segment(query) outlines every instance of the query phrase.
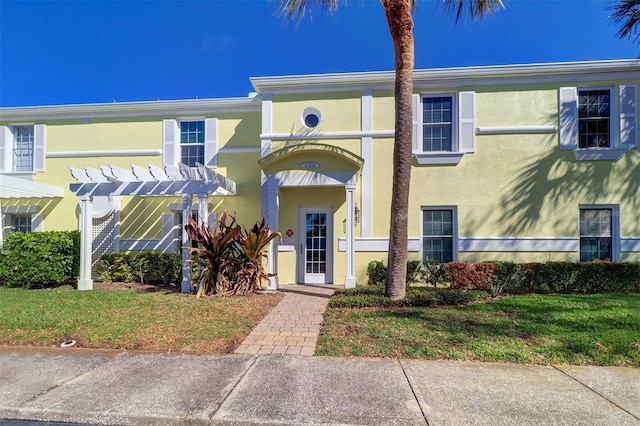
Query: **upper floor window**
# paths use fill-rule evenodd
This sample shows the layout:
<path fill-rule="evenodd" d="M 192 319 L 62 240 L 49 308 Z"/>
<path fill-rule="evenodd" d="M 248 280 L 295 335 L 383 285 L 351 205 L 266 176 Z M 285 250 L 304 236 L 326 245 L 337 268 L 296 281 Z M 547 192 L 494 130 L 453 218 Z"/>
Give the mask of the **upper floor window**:
<path fill-rule="evenodd" d="M 14 125 L 0 126 L 0 173 L 12 173 L 39 172 L 44 171 L 45 161 L 45 125 L 22 124 Z"/>
<path fill-rule="evenodd" d="M 578 95 L 578 148 L 610 148 L 611 96 L 611 91 L 607 89 L 603 90 L 579 90 Z"/>
<path fill-rule="evenodd" d="M 454 165 L 460 162 L 464 153 L 475 152 L 475 92 L 460 92 L 456 94 L 432 94 L 414 95 L 414 103 L 413 152 L 419 165 Z"/>
<path fill-rule="evenodd" d="M 18 172 L 33 171 L 34 136 L 34 126 L 15 126 L 13 130 L 13 153 L 12 172 Z"/>
<path fill-rule="evenodd" d="M 180 122 L 180 134 L 181 156 L 181 162 L 191 167 L 196 166 L 196 162 L 204 165 L 205 137 L 205 123 L 203 119 L 199 121 L 184 121 Z"/>
<path fill-rule="evenodd" d="M 422 146 L 423 151 L 452 151 L 453 123 L 453 108 L 454 104 L 452 95 L 443 97 L 427 97 L 423 98 L 423 113 Z"/>
<path fill-rule="evenodd" d="M 186 118 L 184 119 L 169 119 L 163 120 L 163 164 L 177 166 L 179 162 L 194 168 L 197 162 L 208 167 L 216 167 L 217 163 L 218 145 L 217 141 L 218 135 L 218 118 Z"/>
<path fill-rule="evenodd" d="M 619 85 L 610 87 L 563 87 L 559 89 L 560 106 L 559 117 L 559 123 L 560 149 L 573 151 L 577 160 L 618 160 L 622 158 L 627 150 L 637 147 L 637 85 Z"/>

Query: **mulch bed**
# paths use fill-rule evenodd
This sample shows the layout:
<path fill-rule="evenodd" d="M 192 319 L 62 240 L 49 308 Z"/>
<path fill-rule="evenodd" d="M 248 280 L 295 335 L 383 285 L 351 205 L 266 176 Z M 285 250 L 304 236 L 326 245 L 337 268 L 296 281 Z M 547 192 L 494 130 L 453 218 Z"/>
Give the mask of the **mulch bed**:
<path fill-rule="evenodd" d="M 178 292 L 180 291 L 180 287 L 171 283 L 153 284 L 146 284 L 138 282 L 121 282 L 104 281 L 100 282 L 94 282 L 93 285 L 94 290 L 123 291 L 152 292 L 158 292 L 167 293 Z"/>

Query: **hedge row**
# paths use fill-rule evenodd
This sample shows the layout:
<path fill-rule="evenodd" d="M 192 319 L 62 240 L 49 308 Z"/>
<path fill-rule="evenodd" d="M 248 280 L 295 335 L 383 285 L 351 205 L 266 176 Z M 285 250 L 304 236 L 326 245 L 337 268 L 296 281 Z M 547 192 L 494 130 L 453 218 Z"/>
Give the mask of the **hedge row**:
<path fill-rule="evenodd" d="M 8 234 L 4 241 L 4 245 L 0 252 L 0 285 L 14 287 L 34 288 L 61 285 L 68 281 L 77 279 L 79 274 L 80 254 L 80 233 L 76 231 L 49 231 L 45 232 L 22 233 L 15 232 Z"/>
<path fill-rule="evenodd" d="M 107 281 L 130 282 L 135 281 L 145 283 L 178 283 L 181 281 L 182 269 L 182 258 L 180 253 L 164 253 L 153 251 L 141 251 L 128 253 L 124 252 L 110 253 L 102 255 L 97 265 L 97 270 L 100 281 Z"/>
<path fill-rule="evenodd" d="M 464 262 L 450 262 L 446 264 L 428 263 L 421 265 L 415 275 L 419 278 L 415 281 L 435 286 L 449 283 L 452 289 L 482 290 L 497 295 L 503 292 L 514 293 L 585 293 L 640 292 L 640 262 L 614 262 L 597 261 L 593 262 L 557 262 L 535 263 L 493 262 L 474 263 Z M 384 278 L 380 278 L 383 270 L 386 277 L 386 270 L 381 262 L 375 261 L 368 264 L 375 273 L 375 281 L 370 277 L 370 283 L 384 283 Z"/>
<path fill-rule="evenodd" d="M 418 287 L 408 288 L 405 299 L 397 300 L 393 300 L 385 296 L 385 289 L 381 286 L 366 286 L 349 289 L 338 289 L 329 301 L 329 306 L 333 308 L 354 308 L 377 307 L 419 307 L 459 305 L 486 298 L 487 295 L 485 291 L 457 289 L 435 289 L 424 287 Z"/>

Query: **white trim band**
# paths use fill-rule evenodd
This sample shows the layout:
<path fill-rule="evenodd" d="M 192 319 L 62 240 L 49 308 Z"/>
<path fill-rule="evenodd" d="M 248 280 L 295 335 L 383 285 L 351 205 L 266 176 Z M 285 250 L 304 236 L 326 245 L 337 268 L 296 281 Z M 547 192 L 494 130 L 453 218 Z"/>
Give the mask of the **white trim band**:
<path fill-rule="evenodd" d="M 46 154 L 46 158 L 69 158 L 92 157 L 101 157 L 106 156 L 117 157 L 140 156 L 157 156 L 162 155 L 162 150 L 158 149 L 150 149 L 146 150 L 111 150 L 89 151 L 80 151 L 58 152 L 50 152 Z"/>
<path fill-rule="evenodd" d="M 527 237 L 523 238 L 509 237 L 488 237 L 484 238 L 472 237 L 463 237 L 459 239 L 459 251 L 464 252 L 577 252 L 579 249 L 579 238 L 573 237 Z"/>
<path fill-rule="evenodd" d="M 370 131 L 354 131 L 332 132 L 321 132 L 317 133 L 311 132 L 299 133 L 295 134 L 291 133 L 264 133 L 260 135 L 260 139 L 265 140 L 303 140 L 348 139 L 356 139 L 365 137 L 384 138 L 392 138 L 396 135 L 394 130 L 372 130 Z"/>
<path fill-rule="evenodd" d="M 389 239 L 387 238 L 355 238 L 354 243 L 354 252 L 388 252 Z M 409 238 L 408 245 L 408 252 L 420 252 L 420 238 Z M 338 251 L 342 252 L 346 252 L 346 238 L 342 237 L 338 239 Z"/>
<path fill-rule="evenodd" d="M 218 153 L 224 153 L 222 154 L 231 153 L 246 153 L 255 152 L 260 153 L 261 151 L 261 147 L 255 146 L 256 147 L 250 146 L 246 147 L 223 147 L 219 149 Z"/>
<path fill-rule="evenodd" d="M 620 252 L 640 252 L 640 237 L 622 237 L 620 243 Z"/>
<path fill-rule="evenodd" d="M 511 134 L 539 134 L 556 133 L 558 129 L 554 125 L 552 126 L 515 126 L 493 127 L 480 127 L 476 128 L 476 135 L 488 135 Z"/>

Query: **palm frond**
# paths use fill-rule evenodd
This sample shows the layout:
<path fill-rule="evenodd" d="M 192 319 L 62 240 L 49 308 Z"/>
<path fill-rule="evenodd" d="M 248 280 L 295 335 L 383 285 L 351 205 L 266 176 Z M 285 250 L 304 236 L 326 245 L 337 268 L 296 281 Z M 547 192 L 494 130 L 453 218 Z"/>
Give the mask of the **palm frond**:
<path fill-rule="evenodd" d="M 614 12 L 610 16 L 615 24 L 621 26 L 616 34 L 620 39 L 630 39 L 634 42 L 640 42 L 640 0 L 617 0 L 608 9 Z"/>
<path fill-rule="evenodd" d="M 316 8 L 317 7 L 327 11 L 332 12 L 336 10 L 340 1 L 341 0 L 279 0 L 279 9 L 284 17 L 288 19 L 293 19 L 298 23 L 304 16 L 308 9 Z"/>
<path fill-rule="evenodd" d="M 456 22 L 459 22 L 464 16 L 473 20 L 481 19 L 487 15 L 492 14 L 505 7 L 503 0 L 443 0 L 444 10 L 455 15 Z"/>

